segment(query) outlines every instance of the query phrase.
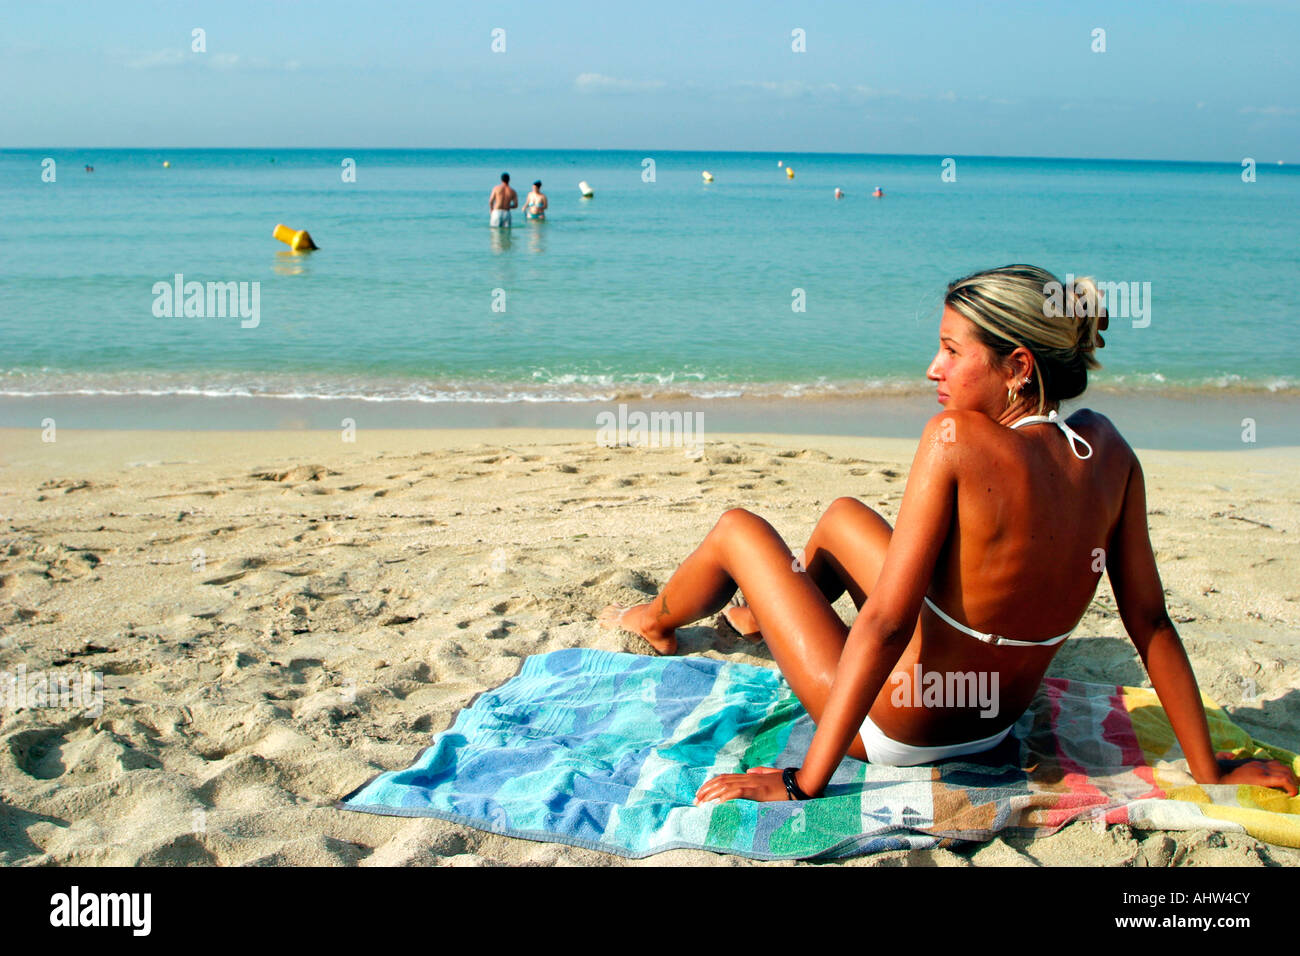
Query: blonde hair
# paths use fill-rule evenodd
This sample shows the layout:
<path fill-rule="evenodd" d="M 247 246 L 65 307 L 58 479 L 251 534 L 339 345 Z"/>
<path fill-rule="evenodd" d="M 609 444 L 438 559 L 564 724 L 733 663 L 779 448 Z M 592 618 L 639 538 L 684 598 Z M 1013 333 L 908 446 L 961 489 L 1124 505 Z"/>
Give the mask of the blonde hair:
<path fill-rule="evenodd" d="M 1049 272 L 1036 266 L 1017 264 L 979 272 L 951 282 L 944 303 L 974 324 L 980 341 L 1003 359 L 1023 345 L 1034 357 L 1033 377 L 1038 389 L 1038 413 L 1048 404 L 1079 396 L 1087 387 L 1087 370 L 1101 367 L 1094 354 L 1097 348 L 1105 346 L 1097 327 L 1105 315 L 1104 294 L 1091 277 L 1074 278 L 1066 285 Z"/>

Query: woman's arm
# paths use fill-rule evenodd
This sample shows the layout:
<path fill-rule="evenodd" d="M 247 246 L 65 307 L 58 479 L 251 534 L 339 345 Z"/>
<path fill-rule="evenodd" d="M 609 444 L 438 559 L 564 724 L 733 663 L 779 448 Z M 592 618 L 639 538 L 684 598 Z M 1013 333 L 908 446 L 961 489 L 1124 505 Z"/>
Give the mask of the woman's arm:
<path fill-rule="evenodd" d="M 954 509 L 960 448 L 955 439 L 959 429 L 976 423 L 962 422 L 963 413 L 943 412 L 931 419 L 923 434 L 910 471 L 896 523 L 876 585 L 849 632 L 826 705 L 797 779 L 802 790 L 811 795 L 820 794 L 854 741 L 862 723 L 911 638 L 939 553 L 948 537 Z"/>
<path fill-rule="evenodd" d="M 1168 616 L 1163 591 L 1149 537 L 1143 472 L 1135 456 L 1132 461 L 1121 514 L 1111 537 L 1105 561 L 1121 619 L 1145 667 L 1188 762 L 1190 772 L 1197 783 L 1248 783 L 1281 787 L 1294 797 L 1298 793 L 1295 774 L 1279 761 L 1219 761 L 1214 752 L 1196 679 L 1180 638 Z"/>

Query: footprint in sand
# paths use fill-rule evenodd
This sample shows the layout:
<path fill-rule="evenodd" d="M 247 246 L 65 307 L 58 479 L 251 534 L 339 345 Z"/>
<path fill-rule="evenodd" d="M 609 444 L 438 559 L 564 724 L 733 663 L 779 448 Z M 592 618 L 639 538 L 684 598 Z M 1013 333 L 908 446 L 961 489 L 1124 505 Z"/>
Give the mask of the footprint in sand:
<path fill-rule="evenodd" d="M 253 473 L 250 477 L 256 480 L 284 483 L 289 482 L 319 481 L 322 477 L 341 474 L 322 465 L 303 465 L 283 470 L 270 470 Z"/>

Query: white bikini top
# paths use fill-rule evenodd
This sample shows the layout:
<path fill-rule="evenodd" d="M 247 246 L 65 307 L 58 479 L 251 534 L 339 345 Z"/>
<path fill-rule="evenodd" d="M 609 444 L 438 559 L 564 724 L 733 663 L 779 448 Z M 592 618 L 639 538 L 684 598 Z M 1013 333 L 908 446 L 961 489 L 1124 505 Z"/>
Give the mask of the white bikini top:
<path fill-rule="evenodd" d="M 985 643 L 1002 646 L 1045 647 L 1057 644 L 1069 637 L 1072 631 L 1041 642 L 1032 642 L 1009 639 L 994 634 L 977 631 L 962 624 L 941 610 L 927 595 L 924 600 L 934 613 L 954 628 Z M 1022 417 L 1008 427 L 1014 429 L 1026 424 L 1047 423 L 1053 424 L 1060 428 L 1067 437 L 1072 451 L 1079 459 L 1084 460 L 1092 456 L 1093 450 L 1090 444 L 1058 417 L 1056 410 L 1051 410 L 1048 415 L 1034 415 Z M 1087 454 L 1080 454 L 1075 445 L 1076 441 L 1087 450 Z"/>
<path fill-rule="evenodd" d="M 1012 430 L 1027 424 L 1045 423 L 1056 424 L 1068 438 L 1072 452 L 1080 459 L 1084 460 L 1091 457 L 1093 452 L 1091 445 L 1057 416 L 1057 410 L 1051 410 L 1047 416 L 1039 415 L 1024 416 L 1009 426 Z M 1075 446 L 1076 441 L 1087 449 L 1087 454 L 1080 454 Z"/>
<path fill-rule="evenodd" d="M 960 623 L 940 609 L 927 595 L 924 600 L 934 613 L 954 628 L 985 643 L 1001 646 L 1036 647 L 1047 647 L 1056 645 L 1068 638 L 1073 630 L 1047 640 L 1039 642 L 1033 642 L 1010 639 L 998 635 L 974 630 Z"/>

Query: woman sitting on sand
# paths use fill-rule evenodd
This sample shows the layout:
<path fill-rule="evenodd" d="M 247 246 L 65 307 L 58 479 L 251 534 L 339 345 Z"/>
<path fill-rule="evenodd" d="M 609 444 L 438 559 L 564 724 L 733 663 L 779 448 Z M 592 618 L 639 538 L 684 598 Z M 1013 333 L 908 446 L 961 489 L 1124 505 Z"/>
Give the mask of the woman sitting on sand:
<path fill-rule="evenodd" d="M 1087 609 L 1105 568 L 1123 620 L 1199 784 L 1259 784 L 1297 793 L 1296 776 L 1282 762 L 1217 759 L 1192 668 L 1168 613 L 1149 538 L 1143 473 L 1133 451 L 1107 418 L 1085 409 L 1058 419 L 1058 404 L 1083 393 L 1107 322 L 1099 291 L 1090 279 L 1078 279 L 1070 289 L 1039 267 L 1015 265 L 971 275 L 949 285 L 939 331 L 939 349 L 927 373 L 944 408 L 922 432 L 894 529 L 874 510 L 853 498 L 838 498 L 823 514 L 798 561 L 768 521 L 744 509 L 729 509 L 649 604 L 606 607 L 600 622 L 639 634 L 663 654 L 676 651 L 674 629 L 720 611 L 739 587 L 749 604 L 728 609 L 728 621 L 743 634 L 766 640 L 777 665 L 818 727 L 801 767 L 716 776 L 697 790 L 696 801 L 801 799 L 820 795 L 844 756 L 900 767 L 984 751 L 1000 743 L 1030 703 L 1053 656 Z M 962 687 L 950 678 L 962 674 L 996 690 L 994 706 L 961 692 L 944 701 L 910 684 L 930 673 L 941 677 L 926 686 Z M 846 589 L 860 612 L 848 629 L 831 605 Z"/>

